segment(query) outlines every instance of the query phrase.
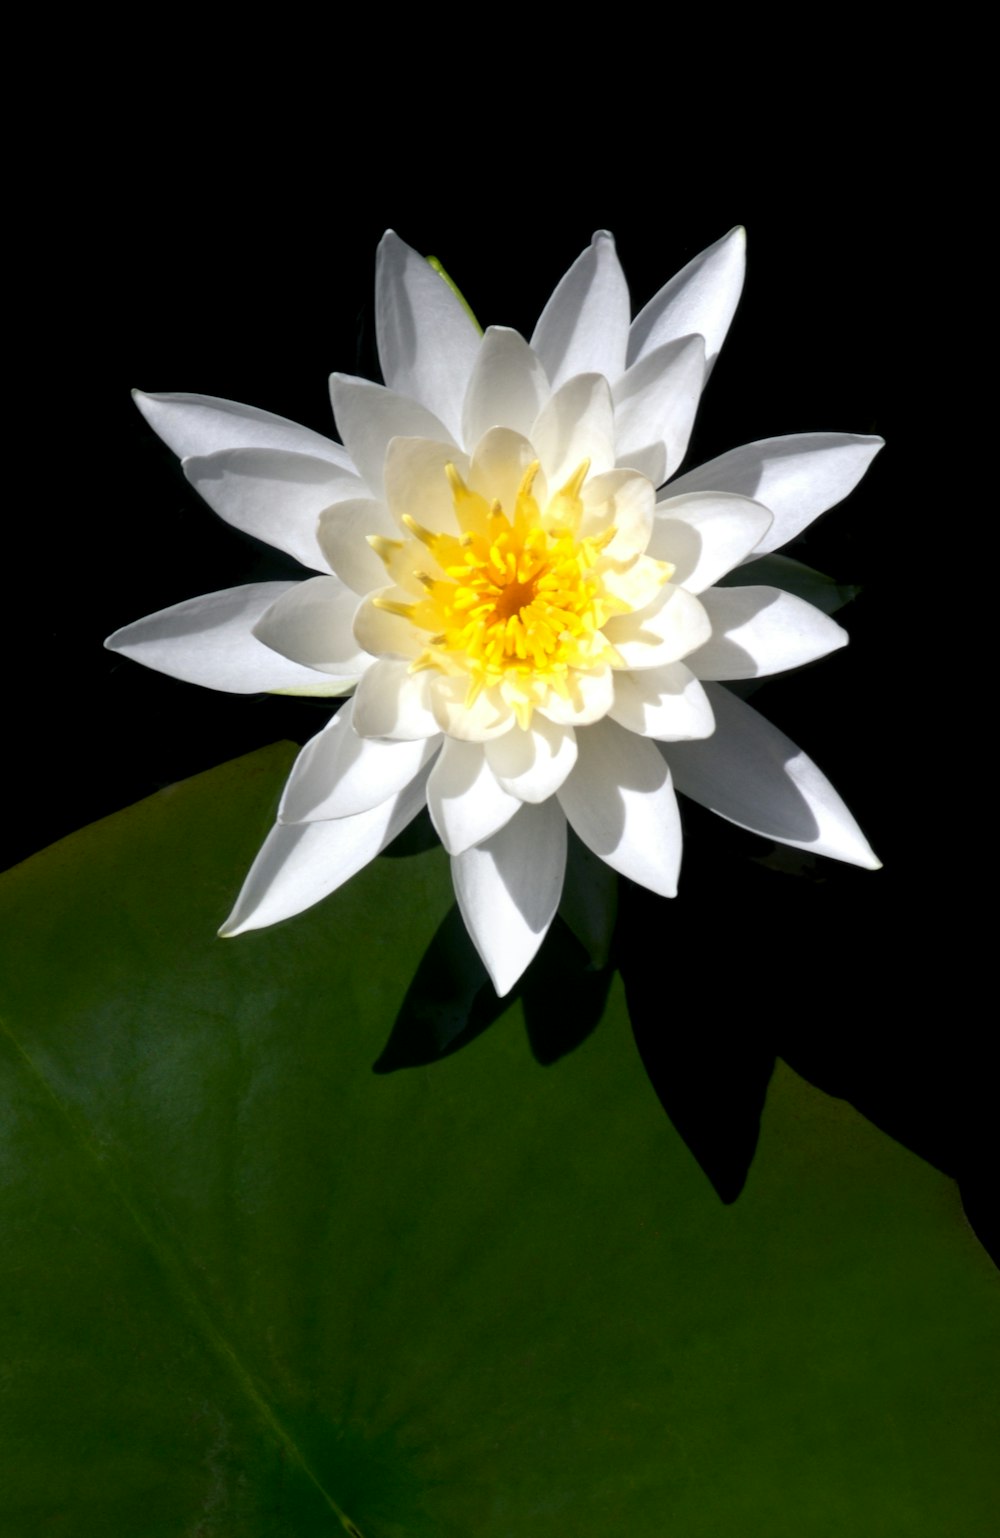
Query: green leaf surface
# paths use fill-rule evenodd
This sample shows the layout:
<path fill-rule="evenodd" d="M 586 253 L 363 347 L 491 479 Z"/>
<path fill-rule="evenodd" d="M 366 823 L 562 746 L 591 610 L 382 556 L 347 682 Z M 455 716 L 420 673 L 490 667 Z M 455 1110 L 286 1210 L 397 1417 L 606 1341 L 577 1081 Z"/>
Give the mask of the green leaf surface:
<path fill-rule="evenodd" d="M 447 862 L 438 849 L 376 862 L 324 905 L 276 929 L 223 942 L 213 936 L 269 823 L 293 750 L 280 747 L 210 772 L 79 833 L 12 872 L 0 883 L 3 947 L 0 1303 L 5 1323 L 0 1369 L 0 1532 L 13 1538 L 309 1538 L 355 1531 L 365 1538 L 615 1538 L 987 1537 L 1000 1497 L 995 1450 L 1000 1420 L 1000 1286 L 964 1221 L 953 1183 L 780 1064 L 768 1094 L 759 1150 L 741 1199 L 724 1207 L 660 1109 L 635 1053 L 617 979 L 598 1027 L 547 1068 L 533 1058 L 518 1005 L 458 1050 L 425 1065 L 374 1072 L 423 955 L 452 905 Z"/>

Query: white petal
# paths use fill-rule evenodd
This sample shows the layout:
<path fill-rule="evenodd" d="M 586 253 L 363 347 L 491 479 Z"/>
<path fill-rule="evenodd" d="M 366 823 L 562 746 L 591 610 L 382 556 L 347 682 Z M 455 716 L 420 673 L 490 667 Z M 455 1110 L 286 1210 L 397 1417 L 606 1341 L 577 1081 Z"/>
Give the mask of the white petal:
<path fill-rule="evenodd" d="M 676 787 L 694 800 L 740 826 L 777 841 L 876 870 L 880 864 L 843 801 L 823 774 L 801 750 L 761 715 L 720 685 L 707 685 L 717 726 L 713 736 L 700 743 L 671 744 L 663 749 L 673 769 Z"/>
<path fill-rule="evenodd" d="M 607 714 L 630 732 L 659 740 L 688 740 L 705 738 L 714 730 L 714 719 L 710 703 L 702 686 L 688 666 L 680 662 L 632 673 L 615 672 L 615 702 Z"/>
<path fill-rule="evenodd" d="M 338 428 L 360 474 L 375 497 L 382 497 L 384 489 L 383 472 L 387 447 L 394 437 L 416 437 L 442 442 L 452 442 L 450 434 L 439 419 L 423 406 L 380 385 L 353 376 L 333 374 L 330 379 L 330 395 Z"/>
<path fill-rule="evenodd" d="M 432 820 L 444 847 L 452 855 L 459 855 L 474 844 L 483 842 L 505 825 L 521 807 L 521 800 L 500 787 L 487 761 L 481 744 L 446 738 L 427 783 L 427 803 Z"/>
<path fill-rule="evenodd" d="M 543 363 L 554 388 L 576 374 L 595 372 L 614 380 L 624 370 L 630 311 L 628 290 L 610 233 L 600 230 L 560 282 L 542 312 L 531 339 L 531 346 Z"/>
<path fill-rule="evenodd" d="M 457 436 L 460 429 L 463 400 L 480 344 L 479 330 L 457 295 L 424 258 L 406 244 L 393 231 L 388 231 L 379 245 L 376 264 L 376 337 L 383 377 L 390 390 L 422 403 Z"/>
<path fill-rule="evenodd" d="M 438 737 L 440 729 L 430 708 L 430 674 L 426 671 L 411 674 L 406 660 L 380 659 L 371 666 L 360 680 L 354 699 L 353 726 L 360 735 L 405 741 Z"/>
<path fill-rule="evenodd" d="M 462 918 L 500 997 L 513 987 L 538 950 L 557 910 L 566 863 L 566 822 L 555 800 L 550 800 L 539 806 L 523 806 L 516 816 L 491 839 L 452 859 L 452 876 Z"/>
<path fill-rule="evenodd" d="M 675 896 L 682 848 L 680 821 L 669 773 L 656 745 L 623 729 L 613 721 L 605 720 L 578 734 L 578 763 L 557 796 L 578 837 L 609 866 L 662 896 Z"/>
<path fill-rule="evenodd" d="M 558 725 L 536 711 L 529 730 L 515 729 L 485 745 L 486 758 L 500 785 L 522 801 L 538 803 L 547 799 L 560 788 L 576 762 L 577 752 L 575 734 L 572 728 Z"/>
<path fill-rule="evenodd" d="M 459 534 L 460 527 L 456 517 L 453 492 L 445 467 L 452 464 L 464 480 L 469 474 L 468 458 L 453 445 L 424 438 L 399 437 L 392 440 L 386 452 L 384 478 L 386 502 L 397 526 L 394 531 L 397 537 L 402 529 L 408 539 L 411 535 L 401 521 L 407 514 L 431 532 Z"/>
<path fill-rule="evenodd" d="M 353 635 L 359 646 L 371 656 L 405 658 L 409 661 L 418 658 L 426 647 L 428 632 L 417 627 L 408 617 L 388 611 L 377 606 L 374 600 L 391 596 L 390 601 L 405 603 L 412 602 L 412 596 L 401 588 L 382 590 L 361 600 L 353 617 Z"/>
<path fill-rule="evenodd" d="M 704 338 L 709 372 L 722 345 L 738 303 L 744 281 L 746 237 L 744 229 L 737 227 L 686 265 L 643 309 L 632 324 L 628 347 L 628 365 L 665 343 L 696 333 Z"/>
<path fill-rule="evenodd" d="M 352 816 L 385 802 L 408 785 L 438 747 L 438 740 L 392 742 L 360 737 L 352 727 L 355 700 L 348 700 L 326 728 L 307 744 L 297 758 L 285 787 L 278 813 L 280 822 L 294 823 Z"/>
<path fill-rule="evenodd" d="M 513 711 L 501 695 L 499 688 L 484 689 L 470 707 L 466 702 L 469 690 L 469 681 L 465 676 L 447 677 L 437 674 L 432 676 L 429 687 L 430 704 L 439 727 L 450 736 L 469 742 L 480 743 L 511 730 L 515 722 Z"/>
<path fill-rule="evenodd" d="M 371 660 L 354 641 L 353 622 L 359 597 L 333 576 L 318 576 L 297 584 L 277 599 L 255 625 L 253 632 L 258 639 L 281 655 L 325 673 L 359 677 Z"/>
<path fill-rule="evenodd" d="M 605 556 L 616 561 L 625 561 L 646 551 L 653 527 L 655 512 L 655 498 L 652 485 L 644 475 L 630 469 L 618 469 L 587 478 L 580 495 L 584 510 L 579 533 L 582 537 L 598 535 L 613 525 L 617 532 L 612 542 L 606 547 Z"/>
<path fill-rule="evenodd" d="M 657 504 L 655 524 L 648 548 L 649 555 L 674 564 L 673 581 L 698 595 L 743 561 L 766 535 L 773 520 L 769 509 L 746 498 L 724 493 L 699 492 L 670 498 Z"/>
<path fill-rule="evenodd" d="M 612 668 L 606 667 L 594 672 L 570 671 L 567 681 L 570 697 L 565 699 L 550 688 L 543 704 L 538 707 L 542 715 L 557 725 L 572 727 L 588 725 L 605 717 L 613 702 L 614 690 Z"/>
<path fill-rule="evenodd" d="M 763 440 L 731 451 L 677 479 L 669 488 L 672 497 L 700 491 L 730 492 L 753 499 L 767 506 L 775 520 L 754 551 L 755 556 L 775 550 L 796 536 L 818 516 L 850 494 L 883 444 L 881 438 L 829 433 L 813 433 Z"/>
<path fill-rule="evenodd" d="M 590 462 L 590 473 L 596 474 L 614 467 L 614 418 L 610 389 L 606 380 L 597 374 L 577 375 L 558 390 L 541 412 L 532 430 L 531 440 L 546 473 L 550 492 L 556 492 L 586 458 Z"/>
<path fill-rule="evenodd" d="M 510 516 L 513 512 L 517 493 L 527 469 L 537 458 L 536 449 L 527 438 L 506 428 L 495 428 L 487 432 L 474 447 L 469 472 L 468 486 L 491 503 L 496 499 Z M 537 475 L 533 485 L 533 493 L 541 508 L 547 500 L 547 479 L 543 471 Z"/>
<path fill-rule="evenodd" d="M 110 649 L 175 678 L 233 693 L 296 692 L 334 695 L 350 685 L 342 679 L 331 679 L 285 658 L 254 638 L 253 627 L 281 596 L 300 587 L 298 583 L 274 582 L 247 585 L 186 601 L 119 629 L 104 644 Z"/>
<path fill-rule="evenodd" d="M 739 679 L 752 678 L 803 665 L 847 644 L 848 635 L 837 623 L 806 601 L 775 588 L 759 586 L 715 588 L 701 596 L 712 623 L 712 638 L 686 661 L 700 679 Z"/>
<path fill-rule="evenodd" d="M 657 667 L 680 660 L 705 643 L 711 636 L 711 626 L 701 600 L 669 581 L 663 585 L 656 600 L 648 606 L 631 614 L 612 617 L 604 627 L 604 633 L 630 669 Z"/>
<path fill-rule="evenodd" d="M 235 527 L 280 549 L 314 570 L 329 572 L 329 565 L 317 541 L 317 523 L 321 513 L 332 504 L 363 489 L 358 477 L 317 457 L 271 449 L 236 449 L 184 460 L 183 469 L 188 480 L 219 516 Z"/>
<path fill-rule="evenodd" d="M 528 435 L 539 412 L 552 393 L 544 370 L 536 355 L 518 333 L 507 328 L 491 327 L 485 333 L 467 393 L 462 420 L 462 440 L 472 448 L 491 427 L 504 427 Z"/>
<path fill-rule="evenodd" d="M 152 394 L 134 390 L 133 396 L 144 418 L 179 457 L 205 456 L 219 451 L 240 448 L 275 449 L 317 457 L 350 472 L 355 470 L 346 450 L 339 444 L 289 420 L 257 408 L 215 397 L 182 393 Z"/>
<path fill-rule="evenodd" d="M 615 426 L 618 464 L 637 468 L 657 486 L 676 472 L 686 453 L 706 375 L 705 343 L 702 336 L 690 336 L 668 343 L 642 356 L 614 387 Z"/>
<path fill-rule="evenodd" d="M 368 542 L 368 534 L 398 539 L 399 531 L 384 503 L 368 498 L 358 498 L 341 501 L 321 512 L 316 539 L 321 553 L 340 580 L 358 594 L 365 594 L 386 584 L 386 567 Z"/>
<path fill-rule="evenodd" d="M 276 824 L 266 839 L 249 872 L 233 910 L 218 933 L 226 937 L 267 926 L 306 910 L 342 885 L 380 853 L 424 806 L 426 771 L 421 771 L 404 790 L 380 805 L 353 817 L 298 824 Z"/>

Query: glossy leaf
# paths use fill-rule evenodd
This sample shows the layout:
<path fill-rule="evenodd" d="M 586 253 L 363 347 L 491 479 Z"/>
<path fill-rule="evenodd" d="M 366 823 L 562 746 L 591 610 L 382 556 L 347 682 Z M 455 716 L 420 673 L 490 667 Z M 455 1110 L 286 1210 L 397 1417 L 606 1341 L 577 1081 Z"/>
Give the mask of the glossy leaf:
<path fill-rule="evenodd" d="M 221 942 L 212 937 L 271 817 L 293 751 L 277 748 L 211 772 L 79 833 L 9 874 L 2 884 L 2 1108 L 3 1516 L 11 1533 L 100 1538 L 338 1538 L 555 1538 L 866 1535 L 986 1538 L 998 1495 L 993 1441 L 1000 1409 L 997 1275 L 965 1226 L 952 1182 L 780 1064 L 768 1092 L 758 1151 L 740 1200 L 724 1207 L 660 1109 L 634 1049 L 617 980 L 599 1025 L 545 1067 L 532 1052 L 519 1004 L 434 1061 L 374 1071 L 432 938 L 448 956 L 448 863 L 438 850 L 380 859 L 322 906 L 276 929 Z"/>

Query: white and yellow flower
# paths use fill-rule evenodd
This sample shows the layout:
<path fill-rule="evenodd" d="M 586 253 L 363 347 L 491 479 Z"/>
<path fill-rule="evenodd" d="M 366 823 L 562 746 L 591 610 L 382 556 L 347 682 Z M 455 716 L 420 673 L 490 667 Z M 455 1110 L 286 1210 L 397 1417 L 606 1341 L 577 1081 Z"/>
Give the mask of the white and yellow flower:
<path fill-rule="evenodd" d="M 264 411 L 196 395 L 137 396 L 149 423 L 183 459 L 186 476 L 225 520 L 279 548 L 319 574 L 299 582 L 253 584 L 180 604 L 116 632 L 107 645 L 171 675 L 229 691 L 353 695 L 295 762 L 278 815 L 222 933 L 231 934 L 277 922 L 319 901 L 376 856 L 425 804 L 452 862 L 455 889 L 465 922 L 499 993 L 508 992 L 536 952 L 561 900 L 568 826 L 608 865 L 661 895 L 675 895 L 682 849 L 674 786 L 745 828 L 866 867 L 878 863 L 842 800 L 803 753 L 716 680 L 754 677 L 806 663 L 846 643 L 840 626 L 809 604 L 776 588 L 712 586 L 746 558 L 776 549 L 851 490 L 880 446 L 879 439 L 820 433 L 750 444 L 664 485 L 682 463 L 701 391 L 743 287 L 744 236 L 738 229 L 690 263 L 629 323 L 629 296 L 610 235 L 598 233 L 549 299 L 529 344 L 514 331 L 492 326 L 483 336 L 448 281 L 390 232 L 378 249 L 376 331 L 385 385 L 335 374 L 330 389 L 342 445 Z"/>

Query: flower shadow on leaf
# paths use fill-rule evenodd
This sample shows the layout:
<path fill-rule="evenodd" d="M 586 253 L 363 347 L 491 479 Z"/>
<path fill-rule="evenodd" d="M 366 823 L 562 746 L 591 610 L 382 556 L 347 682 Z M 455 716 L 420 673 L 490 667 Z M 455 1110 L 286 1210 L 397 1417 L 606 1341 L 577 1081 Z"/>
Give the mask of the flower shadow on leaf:
<path fill-rule="evenodd" d="M 539 1064 L 547 1067 L 577 1048 L 595 1029 L 603 1013 L 612 974 L 609 967 L 597 972 L 589 964 L 586 952 L 563 921 L 557 916 L 540 952 L 510 996 L 498 999 L 456 907 L 452 906 L 428 947 L 373 1071 L 381 1074 L 431 1064 L 469 1045 L 507 1011 L 513 1001 L 521 1001 L 531 1053 Z"/>

